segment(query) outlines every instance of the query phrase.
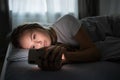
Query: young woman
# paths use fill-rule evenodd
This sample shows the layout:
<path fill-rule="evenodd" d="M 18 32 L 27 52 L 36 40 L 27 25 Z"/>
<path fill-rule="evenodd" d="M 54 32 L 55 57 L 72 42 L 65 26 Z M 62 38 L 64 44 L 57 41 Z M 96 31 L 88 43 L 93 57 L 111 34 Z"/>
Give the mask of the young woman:
<path fill-rule="evenodd" d="M 61 43 L 68 46 L 68 45 L 72 47 L 73 48 L 71 49 L 76 48 L 75 50 L 66 50 L 64 58 L 66 59 L 63 59 L 67 62 L 77 62 L 75 61 L 83 62 L 87 62 L 96 61 L 100 59 L 100 54 L 94 43 L 92 41 L 83 27 L 79 21 L 74 17 L 70 15 L 66 15 L 60 18 L 52 25 L 48 28 L 45 28 L 40 25 L 36 23 L 32 24 L 26 24 L 18 26 L 13 32 L 11 36 L 11 40 L 14 46 L 19 48 L 30 49 L 32 48 L 37 49 L 45 47 L 50 47 L 48 46 L 54 45 L 60 43 Z"/>

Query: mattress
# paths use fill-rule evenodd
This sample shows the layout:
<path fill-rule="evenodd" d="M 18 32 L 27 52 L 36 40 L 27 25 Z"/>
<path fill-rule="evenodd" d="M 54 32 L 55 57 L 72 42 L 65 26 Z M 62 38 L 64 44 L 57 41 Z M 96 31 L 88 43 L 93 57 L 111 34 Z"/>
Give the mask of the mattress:
<path fill-rule="evenodd" d="M 85 63 L 69 64 L 63 65 L 62 69 L 58 71 L 42 71 L 37 65 L 29 64 L 27 60 L 28 60 L 28 50 L 20 49 L 13 48 L 11 44 L 10 43 L 7 52 L 7 54 L 5 58 L 5 60 L 2 71 L 0 80 L 120 80 L 120 64 L 116 62 L 102 61 L 102 60 L 97 62 Z"/>

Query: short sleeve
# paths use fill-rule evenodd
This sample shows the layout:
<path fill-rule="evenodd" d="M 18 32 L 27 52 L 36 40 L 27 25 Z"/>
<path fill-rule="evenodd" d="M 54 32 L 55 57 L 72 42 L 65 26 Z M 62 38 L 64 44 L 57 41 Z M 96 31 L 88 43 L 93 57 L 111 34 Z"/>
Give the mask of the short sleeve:
<path fill-rule="evenodd" d="M 73 36 L 77 33 L 81 26 L 81 25 L 80 21 L 73 16 L 71 15 L 66 15 L 62 17 L 63 18 L 58 19 L 54 25 L 56 26 L 59 25 L 65 29 L 63 30 L 67 30 L 68 33 L 72 36 Z"/>
<path fill-rule="evenodd" d="M 66 21 L 68 21 L 68 25 L 70 29 L 69 29 L 72 36 L 73 36 L 77 33 L 81 26 L 80 22 L 77 20 L 79 19 L 77 19 L 73 16 L 69 15 L 65 16 L 69 18 L 65 18 L 69 20 Z"/>
<path fill-rule="evenodd" d="M 77 19 L 71 15 L 66 15 L 60 18 L 52 25 L 55 31 L 56 31 L 58 42 L 66 43 L 69 44 L 73 44 L 74 45 L 75 44 L 76 46 L 77 43 L 74 39 L 75 34 L 77 33 L 81 26 L 81 25 Z"/>

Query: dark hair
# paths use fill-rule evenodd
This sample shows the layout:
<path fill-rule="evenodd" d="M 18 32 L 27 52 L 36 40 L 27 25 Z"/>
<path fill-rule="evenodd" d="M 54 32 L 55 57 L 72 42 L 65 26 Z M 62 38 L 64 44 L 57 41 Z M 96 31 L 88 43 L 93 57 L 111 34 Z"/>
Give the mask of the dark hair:
<path fill-rule="evenodd" d="M 44 28 L 40 25 L 38 23 L 34 23 L 32 24 L 25 24 L 21 25 L 14 29 L 10 37 L 10 41 L 12 42 L 13 46 L 17 48 L 21 48 L 19 41 L 20 38 L 25 31 L 30 30 L 40 29 L 44 29 L 45 31 L 45 28 Z"/>

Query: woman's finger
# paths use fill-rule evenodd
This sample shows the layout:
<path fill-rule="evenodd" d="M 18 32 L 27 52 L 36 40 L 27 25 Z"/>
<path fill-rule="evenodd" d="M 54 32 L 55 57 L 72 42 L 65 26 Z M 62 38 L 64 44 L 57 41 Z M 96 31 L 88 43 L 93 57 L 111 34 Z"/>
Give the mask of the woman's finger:
<path fill-rule="evenodd" d="M 42 68 L 45 70 L 51 70 L 52 66 L 50 61 L 49 58 L 51 56 L 54 49 L 54 46 L 49 46 L 51 47 L 47 47 L 44 55 L 42 61 Z"/>
<path fill-rule="evenodd" d="M 61 65 L 61 58 L 62 54 L 61 53 L 61 48 L 60 50 L 61 47 L 60 46 L 56 46 L 54 49 L 53 53 L 52 54 L 49 58 L 49 59 L 51 62 L 51 63 L 53 70 L 59 69 L 57 68 L 60 67 Z"/>

